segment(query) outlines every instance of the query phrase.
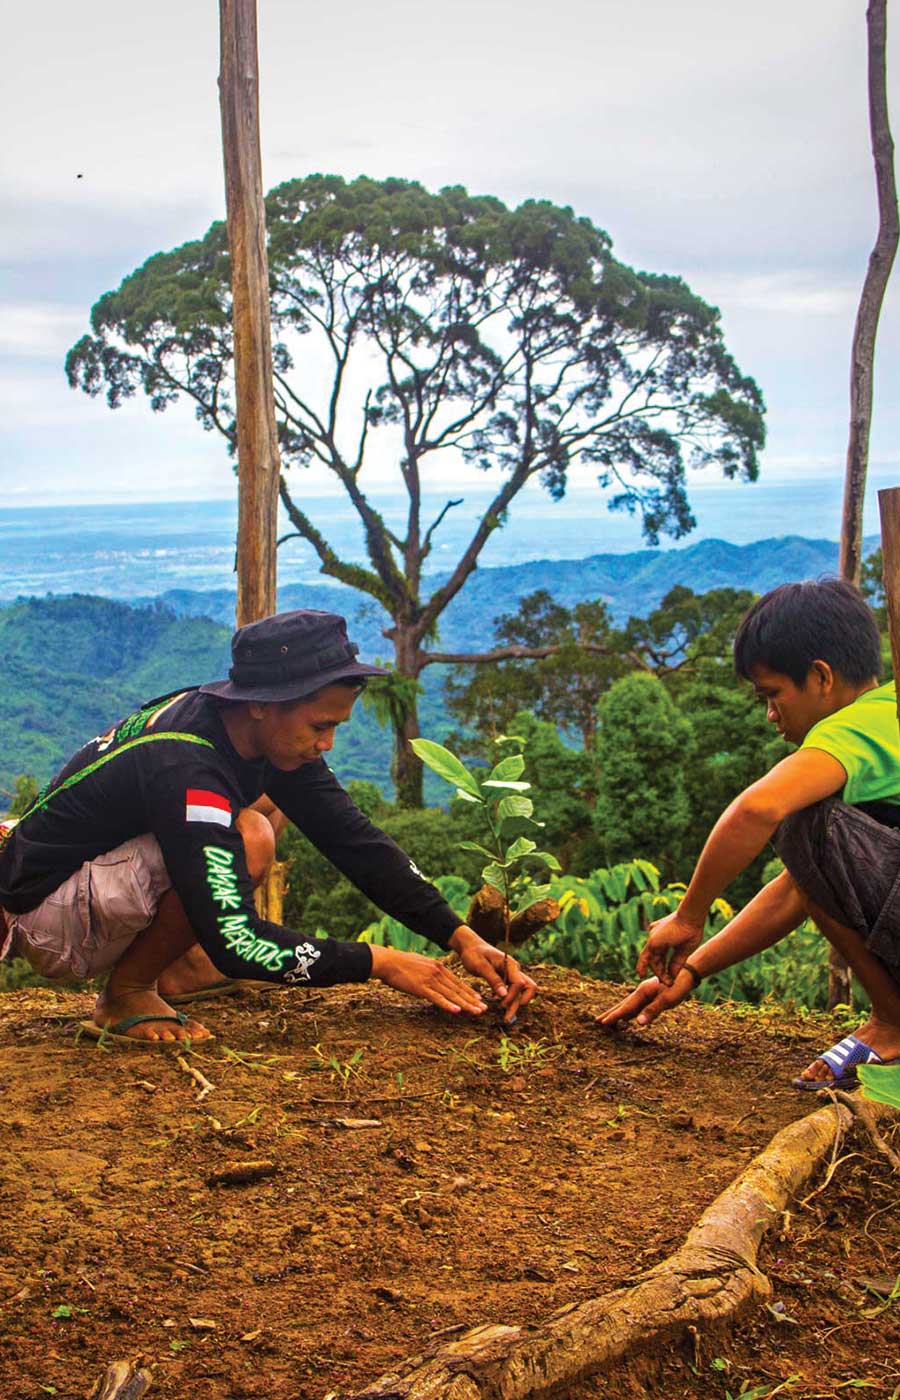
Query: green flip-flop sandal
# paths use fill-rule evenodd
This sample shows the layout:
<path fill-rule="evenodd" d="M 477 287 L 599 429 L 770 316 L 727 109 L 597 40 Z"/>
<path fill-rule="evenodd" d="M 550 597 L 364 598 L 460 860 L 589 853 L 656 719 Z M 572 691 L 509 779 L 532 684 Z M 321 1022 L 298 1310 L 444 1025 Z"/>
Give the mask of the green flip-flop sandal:
<path fill-rule="evenodd" d="M 90 1039 L 101 1044 L 111 1043 L 145 1050 L 182 1051 L 191 1048 L 191 1040 L 158 1040 L 130 1037 L 126 1032 L 136 1025 L 147 1022 L 174 1023 L 184 1026 L 189 1018 L 183 1013 L 177 1011 L 174 1015 L 158 1014 L 148 1014 L 134 1015 L 102 1027 L 91 1021 L 80 1021 L 79 1026 L 80 1032 Z M 215 1037 L 209 1036 L 196 1043 L 205 1045 L 210 1043 Z"/>

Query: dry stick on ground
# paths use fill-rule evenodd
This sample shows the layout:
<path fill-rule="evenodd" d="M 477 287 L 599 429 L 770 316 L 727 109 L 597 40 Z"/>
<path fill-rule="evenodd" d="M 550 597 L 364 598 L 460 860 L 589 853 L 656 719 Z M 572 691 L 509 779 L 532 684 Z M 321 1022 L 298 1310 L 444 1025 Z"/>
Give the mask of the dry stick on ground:
<path fill-rule="evenodd" d="M 199 1070 L 191 1066 L 180 1054 L 176 1058 L 179 1067 L 192 1078 L 200 1086 L 201 1092 L 196 1099 L 198 1103 L 208 1094 L 214 1090 L 216 1086 L 209 1081 Z"/>
<path fill-rule="evenodd" d="M 834 1104 L 786 1127 L 710 1206 L 675 1254 L 640 1277 L 632 1286 L 564 1308 L 537 1325 L 485 1325 L 408 1362 L 358 1393 L 357 1400 L 541 1400 L 618 1361 L 659 1356 L 664 1346 L 689 1339 L 694 1330 L 720 1326 L 771 1295 L 771 1285 L 755 1263 L 762 1238 L 829 1156 L 854 1116 L 846 1106 Z M 893 1110 L 878 1111 L 877 1117 L 893 1117 Z"/>

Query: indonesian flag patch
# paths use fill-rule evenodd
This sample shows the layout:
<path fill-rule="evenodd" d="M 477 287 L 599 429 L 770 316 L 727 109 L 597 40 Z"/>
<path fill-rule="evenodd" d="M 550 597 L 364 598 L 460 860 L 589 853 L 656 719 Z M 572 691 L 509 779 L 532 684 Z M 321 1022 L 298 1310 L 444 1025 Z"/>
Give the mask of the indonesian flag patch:
<path fill-rule="evenodd" d="M 230 802 L 222 794 L 207 790 L 187 789 L 185 818 L 187 822 L 215 823 L 227 827 L 231 825 L 232 811 Z"/>

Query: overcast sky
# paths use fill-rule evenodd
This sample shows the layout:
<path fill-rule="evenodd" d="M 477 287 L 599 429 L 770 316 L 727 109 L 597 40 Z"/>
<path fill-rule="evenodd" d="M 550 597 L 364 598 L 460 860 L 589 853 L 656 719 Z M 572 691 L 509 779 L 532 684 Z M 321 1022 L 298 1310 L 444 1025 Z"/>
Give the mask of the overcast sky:
<path fill-rule="evenodd" d="M 457 0 L 450 6 L 409 0 L 347 0 L 338 5 L 259 0 L 264 185 L 315 171 L 413 178 L 432 188 L 455 182 L 514 204 L 531 196 L 571 205 L 610 232 L 617 256 L 638 268 L 684 275 L 695 291 L 721 308 L 728 346 L 767 396 L 769 437 L 762 470 L 769 477 L 841 475 L 846 447 L 848 358 L 857 301 L 877 223 L 866 104 L 864 0 L 759 0 L 748 6 L 712 0 L 517 0 Z M 187 408 L 154 416 L 143 399 L 115 413 L 65 385 L 64 353 L 87 328 L 91 304 L 154 252 L 199 236 L 224 210 L 217 86 L 218 24 L 215 0 L 158 0 L 144 7 L 99 0 L 83 5 L 48 1 L 7 11 L 0 197 L 0 412 L 3 428 L 0 505 L 228 496 L 235 488 L 220 438 L 202 433 Z M 900 346 L 898 271 L 884 309 L 878 347 L 872 466 L 897 464 L 900 422 L 896 385 Z M 895 34 L 889 58 L 892 117 L 900 138 L 900 52 Z"/>

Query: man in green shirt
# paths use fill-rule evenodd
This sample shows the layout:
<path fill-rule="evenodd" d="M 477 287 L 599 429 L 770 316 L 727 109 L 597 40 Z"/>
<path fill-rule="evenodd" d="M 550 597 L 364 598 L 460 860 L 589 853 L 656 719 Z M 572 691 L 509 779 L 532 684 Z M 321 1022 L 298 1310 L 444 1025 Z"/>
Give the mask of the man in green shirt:
<path fill-rule="evenodd" d="M 900 740 L 894 683 L 879 685 L 880 639 L 873 613 L 857 590 L 847 583 L 832 580 L 783 585 L 764 596 L 744 616 L 735 639 L 735 667 L 767 705 L 767 716 L 787 741 L 800 747 L 734 800 L 712 829 L 678 910 L 653 924 L 637 964 L 639 974 L 654 973 L 598 1020 L 605 1028 L 633 1018 L 642 1026 L 685 999 L 702 979 L 774 944 L 809 917 L 846 960 L 871 999 L 873 1013 L 859 1031 L 823 1053 L 792 1082 L 800 1089 L 854 1083 L 858 1063 L 900 1061 Z M 700 947 L 709 906 L 772 839 L 786 867 L 724 929 Z"/>

